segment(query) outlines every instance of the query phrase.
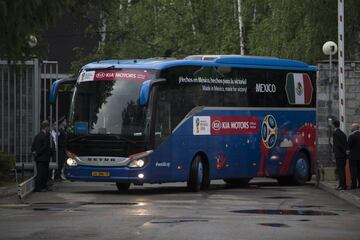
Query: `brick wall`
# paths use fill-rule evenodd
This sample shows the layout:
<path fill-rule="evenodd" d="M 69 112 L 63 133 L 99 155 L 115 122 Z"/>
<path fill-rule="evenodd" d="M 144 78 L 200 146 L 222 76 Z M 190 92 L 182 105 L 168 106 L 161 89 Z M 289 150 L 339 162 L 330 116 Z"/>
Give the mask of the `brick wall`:
<path fill-rule="evenodd" d="M 332 81 L 329 81 L 330 69 L 329 61 L 324 61 L 317 64 L 318 69 L 317 80 L 317 118 L 318 140 L 318 153 L 317 157 L 320 165 L 326 167 L 335 165 L 335 161 L 331 152 L 331 148 L 329 146 L 329 136 L 331 136 L 332 130 L 334 130 L 329 127 L 327 119 L 329 115 L 334 116 L 338 119 L 339 118 L 338 101 L 339 96 L 338 91 L 338 78 L 337 74 L 338 70 L 338 65 L 337 61 L 333 61 L 332 68 Z M 346 92 L 345 96 L 346 110 L 346 134 L 350 134 L 350 128 L 352 123 L 356 122 L 360 123 L 360 61 L 345 62 L 345 84 Z"/>

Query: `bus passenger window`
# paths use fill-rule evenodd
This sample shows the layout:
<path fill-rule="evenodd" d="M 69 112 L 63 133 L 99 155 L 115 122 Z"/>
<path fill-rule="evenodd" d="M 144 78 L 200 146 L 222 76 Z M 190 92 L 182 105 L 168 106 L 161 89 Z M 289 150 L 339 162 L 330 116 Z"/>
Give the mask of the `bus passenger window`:
<path fill-rule="evenodd" d="M 157 105 L 156 121 L 155 128 L 155 145 L 157 146 L 161 144 L 171 133 L 171 112 L 170 103 L 169 103 L 165 101 L 159 101 Z"/>

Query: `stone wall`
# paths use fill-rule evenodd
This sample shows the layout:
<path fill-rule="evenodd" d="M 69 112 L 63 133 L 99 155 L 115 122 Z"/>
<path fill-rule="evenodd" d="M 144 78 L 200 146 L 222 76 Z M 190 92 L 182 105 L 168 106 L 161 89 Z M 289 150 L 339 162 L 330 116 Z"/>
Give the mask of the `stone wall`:
<path fill-rule="evenodd" d="M 333 129 L 329 127 L 328 120 L 328 116 L 333 116 L 339 119 L 339 112 L 338 101 L 339 97 L 338 88 L 338 65 L 337 61 L 333 61 L 332 68 L 332 81 L 329 81 L 330 69 L 329 61 L 322 61 L 317 64 L 318 71 L 317 78 L 317 118 L 318 140 L 318 152 L 317 156 L 320 166 L 326 167 L 335 165 L 335 161 L 333 157 L 331 147 L 329 147 L 329 140 L 332 142 L 329 138 L 331 135 Z M 346 134 L 350 134 L 350 128 L 352 123 L 356 122 L 360 123 L 360 61 L 350 61 L 345 63 L 345 84 L 346 92 L 345 97 L 346 125 Z"/>

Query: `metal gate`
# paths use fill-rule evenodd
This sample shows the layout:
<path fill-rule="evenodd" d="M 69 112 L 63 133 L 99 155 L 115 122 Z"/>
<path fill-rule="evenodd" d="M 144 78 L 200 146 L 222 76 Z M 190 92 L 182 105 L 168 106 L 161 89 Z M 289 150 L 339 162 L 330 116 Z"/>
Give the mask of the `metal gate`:
<path fill-rule="evenodd" d="M 14 63 L 10 63 L 0 60 L 0 151 L 14 155 L 16 159 L 16 164 L 17 168 L 33 169 L 33 165 L 31 153 L 31 144 L 34 137 L 40 130 L 40 122 L 46 119 L 50 121 L 52 120 L 53 113 L 50 112 L 49 104 L 47 100 L 51 84 L 59 77 L 57 61 L 39 61 L 37 58 L 29 61 Z M 51 167 L 55 166 L 56 162 L 52 159 Z"/>

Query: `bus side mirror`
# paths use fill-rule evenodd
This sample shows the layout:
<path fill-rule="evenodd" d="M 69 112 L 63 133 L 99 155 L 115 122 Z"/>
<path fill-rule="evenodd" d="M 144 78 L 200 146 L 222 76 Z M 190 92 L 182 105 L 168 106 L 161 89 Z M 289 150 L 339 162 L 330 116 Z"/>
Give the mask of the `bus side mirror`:
<path fill-rule="evenodd" d="M 146 106 L 148 102 L 149 98 L 149 93 L 151 84 L 151 80 L 146 80 L 148 81 L 144 81 L 140 89 L 140 106 Z"/>
<path fill-rule="evenodd" d="M 61 79 L 57 80 L 52 84 L 49 96 L 49 103 L 51 104 L 55 104 L 56 102 L 57 94 L 59 86 L 63 84 L 70 84 L 75 85 L 76 83 L 76 79 L 68 78 L 70 79 Z"/>
<path fill-rule="evenodd" d="M 140 103 L 140 106 L 145 106 L 148 104 L 150 93 L 151 86 L 165 82 L 166 82 L 166 79 L 160 78 L 159 79 L 149 80 L 144 81 L 140 89 L 140 95 L 139 99 Z"/>

